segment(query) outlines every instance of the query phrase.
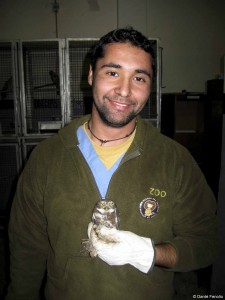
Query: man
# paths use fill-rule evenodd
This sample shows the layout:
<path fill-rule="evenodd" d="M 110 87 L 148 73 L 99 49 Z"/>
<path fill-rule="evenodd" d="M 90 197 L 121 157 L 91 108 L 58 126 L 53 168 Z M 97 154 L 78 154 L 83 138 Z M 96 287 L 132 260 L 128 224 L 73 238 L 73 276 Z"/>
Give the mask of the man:
<path fill-rule="evenodd" d="M 102 38 L 93 51 L 88 80 L 93 90 L 93 105 L 92 114 L 73 121 L 55 136 L 39 144 L 33 152 L 20 178 L 12 209 L 9 229 L 11 258 L 11 283 L 9 287 L 8 299 L 38 299 L 39 290 L 46 270 L 45 295 L 46 299 L 58 300 L 75 299 L 173 299 L 173 280 L 174 272 L 195 270 L 210 265 L 213 261 L 215 254 L 215 200 L 200 170 L 188 152 L 181 146 L 161 134 L 148 122 L 138 117 L 150 94 L 154 71 L 154 57 L 149 41 L 140 33 L 132 29 L 120 29 L 111 32 Z M 115 203 L 119 211 L 120 222 L 119 229 L 102 226 L 96 231 L 91 219 L 94 205 L 101 200 Z M 87 228 L 95 253 L 94 258 L 82 249 L 82 241 L 87 238 Z"/>

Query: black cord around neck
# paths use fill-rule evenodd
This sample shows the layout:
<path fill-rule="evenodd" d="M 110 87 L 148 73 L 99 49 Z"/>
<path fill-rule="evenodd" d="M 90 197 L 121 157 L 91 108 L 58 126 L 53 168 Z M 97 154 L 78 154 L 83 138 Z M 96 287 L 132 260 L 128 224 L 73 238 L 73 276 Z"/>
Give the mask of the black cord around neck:
<path fill-rule="evenodd" d="M 99 141 L 101 142 L 101 147 L 104 144 L 114 141 L 122 140 L 123 139 L 127 138 L 132 135 L 132 134 L 135 130 L 136 128 L 136 124 L 134 128 L 130 133 L 123 137 L 115 139 L 105 140 L 98 138 L 93 132 L 90 127 L 90 119 L 87 124 L 88 125 L 88 129 L 91 133 L 93 137 L 94 137 Z"/>

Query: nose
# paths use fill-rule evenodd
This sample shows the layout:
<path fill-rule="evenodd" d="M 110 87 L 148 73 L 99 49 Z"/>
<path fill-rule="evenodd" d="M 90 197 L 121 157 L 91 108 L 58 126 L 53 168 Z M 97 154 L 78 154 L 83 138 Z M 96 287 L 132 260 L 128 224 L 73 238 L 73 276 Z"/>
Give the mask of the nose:
<path fill-rule="evenodd" d="M 115 91 L 119 96 L 123 97 L 127 97 L 130 96 L 131 92 L 131 83 L 130 78 L 121 78 L 118 83 L 117 88 L 116 86 Z"/>

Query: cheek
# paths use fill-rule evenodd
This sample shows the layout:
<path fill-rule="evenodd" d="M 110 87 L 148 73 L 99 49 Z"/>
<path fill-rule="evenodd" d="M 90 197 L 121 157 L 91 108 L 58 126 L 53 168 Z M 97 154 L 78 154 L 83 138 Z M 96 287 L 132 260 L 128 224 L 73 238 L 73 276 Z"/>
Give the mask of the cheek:
<path fill-rule="evenodd" d="M 97 78 L 93 83 L 93 90 L 96 95 L 103 95 L 108 93 L 114 89 L 114 85 L 113 84 L 108 82 L 108 81 L 101 78 Z"/>
<path fill-rule="evenodd" d="M 141 106 L 141 104 L 145 104 L 148 99 L 150 95 L 150 91 L 149 88 L 137 88 L 139 89 L 135 89 L 133 94 L 137 100 L 140 104 Z"/>

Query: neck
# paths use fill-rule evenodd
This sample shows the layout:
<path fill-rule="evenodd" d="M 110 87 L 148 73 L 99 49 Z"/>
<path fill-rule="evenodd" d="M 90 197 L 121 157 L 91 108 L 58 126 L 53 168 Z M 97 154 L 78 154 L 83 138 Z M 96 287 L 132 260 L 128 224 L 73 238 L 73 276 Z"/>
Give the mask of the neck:
<path fill-rule="evenodd" d="M 111 146 L 115 146 L 121 144 L 126 140 L 132 135 L 136 128 L 136 121 L 133 125 L 131 130 L 130 125 L 127 129 L 126 127 L 127 130 L 118 130 L 118 128 L 110 128 L 110 130 L 104 131 L 95 131 L 95 127 L 93 125 L 92 120 L 89 120 L 87 124 L 87 127 L 90 138 L 96 142 L 100 143 L 101 146 L 106 146 L 104 145 L 108 144 Z M 115 129 L 115 131 L 112 130 Z"/>

